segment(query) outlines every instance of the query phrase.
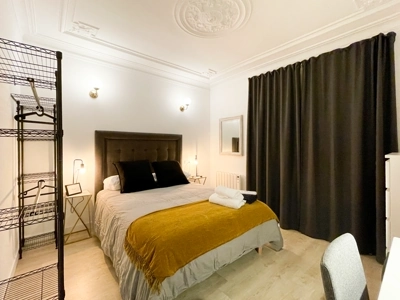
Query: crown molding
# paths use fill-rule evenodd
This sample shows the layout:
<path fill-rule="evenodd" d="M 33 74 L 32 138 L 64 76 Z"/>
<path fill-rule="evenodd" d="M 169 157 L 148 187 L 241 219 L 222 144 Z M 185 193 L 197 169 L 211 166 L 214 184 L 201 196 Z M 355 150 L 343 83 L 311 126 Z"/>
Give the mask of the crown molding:
<path fill-rule="evenodd" d="M 73 17 L 75 12 L 76 0 L 66 0 L 60 2 L 59 21 L 58 27 L 60 34 L 56 37 L 51 37 L 38 32 L 35 19 L 34 0 L 23 0 L 25 1 L 14 4 L 14 8 L 20 28 L 23 33 L 24 42 L 29 42 L 33 44 L 38 43 L 43 46 L 54 49 L 94 61 L 95 60 L 104 63 L 147 73 L 175 81 L 184 84 L 205 89 L 209 89 L 209 74 L 203 74 L 141 53 L 98 39 L 94 33 L 99 28 L 77 21 L 73 21 Z M 61 39 L 64 34 L 74 38 L 66 39 Z"/>
<path fill-rule="evenodd" d="M 172 70 L 176 70 L 190 74 L 194 76 L 206 79 L 208 77 L 199 72 L 195 71 L 176 64 L 171 63 L 143 53 L 106 41 L 96 37 L 91 34 L 83 29 L 82 30 L 76 29 L 71 29 L 62 33 L 73 36 L 94 43 L 98 45 L 104 46 L 110 49 L 116 50 L 116 51 L 130 55 L 133 58 L 139 58 L 152 63 L 158 64 L 165 67 L 169 68 Z M 87 30 L 90 30 L 91 25 L 83 23 L 78 21 L 73 24 L 84 24 Z M 82 36 L 82 32 L 84 32 L 83 34 L 87 36 Z"/>
<path fill-rule="evenodd" d="M 400 19 L 400 0 L 354 0 L 359 9 L 352 15 L 330 24 L 315 31 L 288 42 L 285 44 L 245 60 L 225 70 L 198 72 L 115 44 L 102 40 L 96 36 L 96 27 L 73 19 L 77 0 L 67 0 L 61 1 L 60 11 L 59 36 L 53 38 L 38 33 L 36 25 L 34 0 L 24 0 L 24 2 L 13 2 L 19 25 L 23 32 L 27 33 L 24 38 L 42 43 L 69 53 L 111 64 L 152 74 L 201 88 L 209 88 L 233 77 L 250 71 L 283 61 L 322 47 L 327 46 L 336 41 L 344 40 L 354 34 L 373 28 L 377 28 Z M 63 35 L 70 36 L 65 40 L 61 39 Z"/>
<path fill-rule="evenodd" d="M 286 60 L 321 47 L 326 46 L 336 41 L 339 41 L 355 34 L 371 29 L 381 27 L 382 25 L 395 22 L 394 27 L 400 20 L 400 1 L 396 0 L 382 5 L 366 11 L 364 6 L 360 10 L 352 15 L 332 23 L 319 29 L 288 42 L 280 46 L 250 58 L 228 69 L 220 71 L 215 75 L 211 77 L 210 82 L 211 87 L 223 82 L 231 78 L 255 69 L 266 67 L 277 62 Z M 365 19 L 374 17 L 377 16 L 375 21 L 365 22 Z"/>
<path fill-rule="evenodd" d="M 34 5 L 33 0 L 26 0 L 22 1 L 10 1 L 12 4 L 18 25 L 21 32 L 24 33 L 34 34 L 37 33 L 37 29 L 36 22 Z"/>
<path fill-rule="evenodd" d="M 386 2 L 388 2 L 391 0 L 354 0 L 354 1 L 359 9 L 368 9 L 375 6 L 379 5 Z"/>
<path fill-rule="evenodd" d="M 55 49 L 61 51 L 65 57 L 69 56 L 78 59 L 112 68 L 128 69 L 153 75 L 182 84 L 198 88 L 209 90 L 210 87 L 208 78 L 203 78 L 201 80 L 184 72 L 178 74 L 175 69 L 170 70 L 163 68 L 156 64 L 150 65 L 145 60 L 144 63 L 133 60 L 131 56 L 122 57 L 121 55 L 106 54 L 99 51 L 97 52 L 89 48 L 83 46 L 70 43 L 46 36 L 47 35 L 36 34 L 34 35 L 24 35 L 24 42 L 35 44 L 51 49 Z"/>
<path fill-rule="evenodd" d="M 33 0 L 25 0 L 26 8 L 27 9 L 28 23 L 29 32 L 33 34 L 35 34 L 37 33 L 36 24 L 36 18 L 35 9 L 34 5 Z"/>
<path fill-rule="evenodd" d="M 127 54 L 133 57 L 139 58 L 152 63 L 158 64 L 168 68 L 170 72 L 177 70 L 200 78 L 200 80 L 207 79 L 209 78 L 200 72 L 195 71 L 176 64 L 171 63 L 143 53 L 107 41 L 97 37 L 97 32 L 101 29 L 97 27 L 77 20 L 75 20 L 75 9 L 77 0 L 65 0 L 60 13 L 62 17 L 60 24 L 60 32 L 64 34 L 72 36 L 99 45 Z"/>

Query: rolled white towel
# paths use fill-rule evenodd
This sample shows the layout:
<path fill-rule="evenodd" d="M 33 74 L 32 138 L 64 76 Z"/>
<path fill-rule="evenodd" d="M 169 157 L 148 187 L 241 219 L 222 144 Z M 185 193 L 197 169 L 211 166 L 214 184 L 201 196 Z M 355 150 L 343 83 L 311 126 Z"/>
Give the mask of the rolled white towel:
<path fill-rule="evenodd" d="M 216 193 L 221 196 L 224 196 L 230 198 L 236 199 L 243 200 L 244 198 L 240 191 L 230 188 L 222 186 L 217 186 L 215 189 L 215 193 Z"/>
<path fill-rule="evenodd" d="M 227 198 L 227 197 L 222 196 L 218 195 L 220 194 L 214 193 L 209 197 L 209 202 L 236 209 L 238 209 L 246 203 L 246 201 L 242 199 Z"/>

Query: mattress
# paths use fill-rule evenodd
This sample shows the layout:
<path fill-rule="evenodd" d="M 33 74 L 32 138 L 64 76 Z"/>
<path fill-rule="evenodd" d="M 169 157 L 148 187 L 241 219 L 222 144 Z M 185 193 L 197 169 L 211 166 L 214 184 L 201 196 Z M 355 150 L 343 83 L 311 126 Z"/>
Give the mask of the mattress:
<path fill-rule="evenodd" d="M 147 299 L 157 300 L 166 299 L 173 299 L 188 288 L 206 279 L 219 269 L 244 255 L 250 251 L 267 243 L 275 250 L 281 250 L 283 242 L 278 224 L 274 219 L 266 222 L 248 231 L 244 234 L 200 256 L 180 269 L 172 276 L 165 279 L 162 284 L 160 292 L 151 291 L 141 271 L 137 270 L 126 254 L 123 246 L 127 228 L 136 219 L 153 212 L 173 207 L 208 199 L 215 189 L 193 184 L 186 184 L 163 188 L 155 189 L 132 193 L 122 194 L 118 191 L 103 190 L 98 193 L 96 198 L 94 228 L 104 253 L 112 260 L 115 271 L 119 281 L 121 296 L 123 300 L 134 299 L 140 300 Z"/>

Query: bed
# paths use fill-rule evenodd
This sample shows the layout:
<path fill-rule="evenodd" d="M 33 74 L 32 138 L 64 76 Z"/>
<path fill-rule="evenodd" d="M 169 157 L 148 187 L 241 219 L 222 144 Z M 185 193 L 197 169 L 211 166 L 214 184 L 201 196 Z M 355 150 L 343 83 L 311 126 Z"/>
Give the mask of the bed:
<path fill-rule="evenodd" d="M 95 192 L 96 196 L 94 228 L 104 253 L 111 259 L 118 279 L 122 299 L 173 299 L 190 287 L 206 279 L 219 269 L 255 249 L 260 249 L 266 244 L 277 252 L 284 246 L 278 223 L 275 219 L 262 223 L 233 239 L 226 242 L 219 246 L 208 251 L 179 268 L 174 274 L 164 279 L 157 291 L 151 288 L 144 273 L 137 269 L 128 256 L 124 248 L 124 242 L 128 228 L 133 221 L 143 216 L 174 207 L 181 207 L 207 199 L 215 190 L 199 184 L 184 184 L 129 193 L 121 193 L 117 190 L 103 189 L 103 180 L 118 173 L 113 163 L 123 161 L 137 161 L 148 160 L 152 162 L 174 161 L 181 162 L 182 136 L 174 134 L 139 133 L 108 131 L 95 131 L 95 156 L 96 160 L 95 183 Z"/>

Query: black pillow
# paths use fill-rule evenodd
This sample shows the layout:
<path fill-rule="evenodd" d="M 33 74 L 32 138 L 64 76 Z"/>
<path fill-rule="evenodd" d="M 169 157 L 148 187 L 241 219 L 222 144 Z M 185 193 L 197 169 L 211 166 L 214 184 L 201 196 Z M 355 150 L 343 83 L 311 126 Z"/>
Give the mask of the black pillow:
<path fill-rule="evenodd" d="M 114 163 L 115 166 L 119 175 L 121 188 L 121 193 L 127 193 L 145 190 L 157 188 L 157 184 L 154 180 L 152 173 L 150 162 L 147 160 L 140 160 L 138 161 L 122 161 Z"/>
<path fill-rule="evenodd" d="M 183 172 L 180 165 L 178 161 L 159 161 L 157 162 L 153 162 L 152 165 L 157 178 L 157 182 L 160 187 L 165 187 L 183 184 L 188 184 L 189 182 Z"/>

